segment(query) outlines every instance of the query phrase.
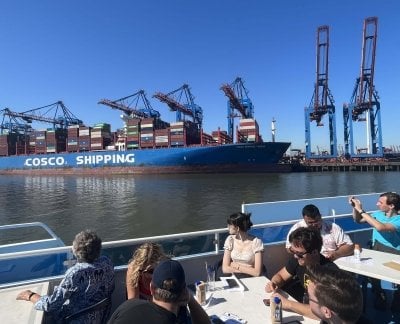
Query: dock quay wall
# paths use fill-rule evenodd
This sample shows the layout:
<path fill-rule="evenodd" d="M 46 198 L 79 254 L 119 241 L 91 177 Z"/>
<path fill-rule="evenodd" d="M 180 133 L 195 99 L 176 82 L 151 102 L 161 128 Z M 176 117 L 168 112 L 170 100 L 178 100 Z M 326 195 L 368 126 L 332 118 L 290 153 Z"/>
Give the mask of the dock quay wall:
<path fill-rule="evenodd" d="M 306 160 L 301 166 L 302 172 L 381 172 L 400 171 L 400 161 L 393 162 L 391 161 L 371 161 L 349 162 L 328 162 L 320 161 L 322 162 L 314 161 L 310 162 Z"/>

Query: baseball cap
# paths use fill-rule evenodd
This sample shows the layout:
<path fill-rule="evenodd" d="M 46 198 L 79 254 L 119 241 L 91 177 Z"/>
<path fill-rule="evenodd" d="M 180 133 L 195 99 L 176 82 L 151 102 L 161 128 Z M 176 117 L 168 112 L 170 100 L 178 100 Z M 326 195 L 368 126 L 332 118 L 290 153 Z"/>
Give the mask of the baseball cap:
<path fill-rule="evenodd" d="M 183 268 L 179 262 L 175 260 L 165 260 L 158 264 L 153 273 L 152 280 L 153 284 L 158 288 L 169 291 L 173 293 L 177 294 L 181 293 L 186 286 L 185 278 L 185 274 Z M 172 280 L 171 285 L 165 283 L 166 280 Z"/>

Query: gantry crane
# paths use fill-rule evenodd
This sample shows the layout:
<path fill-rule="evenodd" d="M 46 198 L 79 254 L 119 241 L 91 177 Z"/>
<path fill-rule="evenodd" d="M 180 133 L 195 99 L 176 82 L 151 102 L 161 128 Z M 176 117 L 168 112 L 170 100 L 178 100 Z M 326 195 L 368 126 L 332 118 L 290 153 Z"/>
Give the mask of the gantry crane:
<path fill-rule="evenodd" d="M 152 107 L 148 99 L 147 98 L 144 90 L 140 90 L 135 93 L 131 95 L 115 100 L 101 99 L 98 103 L 111 107 L 112 109 L 116 109 L 124 112 L 129 117 L 142 119 L 151 117 L 156 118 L 160 118 L 160 113 L 154 109 Z M 142 106 L 138 105 L 141 101 Z"/>
<path fill-rule="evenodd" d="M 2 110 L 1 109 L 0 113 L 2 116 L 2 120 L 0 126 L 0 134 L 4 134 L 4 131 L 7 131 L 8 134 L 28 134 L 32 129 L 31 125 L 26 124 L 23 120 L 14 116 L 9 114 L 10 110 L 6 108 Z"/>
<path fill-rule="evenodd" d="M 356 83 L 349 104 L 344 104 L 343 108 L 344 130 L 345 154 L 350 157 L 383 157 L 381 122 L 379 97 L 375 87 L 374 80 L 377 34 L 377 17 L 369 17 L 364 20 L 363 29 L 362 56 L 360 73 L 360 77 L 356 79 Z M 353 122 L 366 122 L 366 131 L 367 145 L 366 149 L 360 149 L 359 153 L 363 154 L 357 154 L 354 150 Z"/>
<path fill-rule="evenodd" d="M 166 94 L 160 92 L 154 93 L 153 97 L 168 105 L 171 111 L 176 111 L 176 121 L 181 121 L 185 120 L 185 116 L 191 116 L 192 120 L 196 125 L 199 131 L 202 127 L 203 113 L 201 107 L 194 103 L 194 96 L 193 96 L 188 85 L 184 84 L 183 86 L 177 89 Z"/>
<path fill-rule="evenodd" d="M 316 40 L 316 80 L 312 97 L 309 107 L 305 107 L 305 134 L 306 158 L 326 158 L 337 157 L 337 147 L 336 124 L 335 107 L 333 97 L 328 86 L 328 71 L 329 49 L 329 26 L 324 25 L 319 27 L 318 26 Z M 328 113 L 329 121 L 329 145 L 330 149 L 329 154 L 313 154 L 311 151 L 311 123 L 315 120 L 317 128 L 324 126 L 322 119 Z"/>
<path fill-rule="evenodd" d="M 243 82 L 241 78 L 237 77 L 232 84 L 224 84 L 220 88 L 228 98 L 227 108 L 228 110 L 228 134 L 233 140 L 234 130 L 234 117 L 247 118 L 254 118 L 254 108 L 252 103 L 248 95 L 248 91 L 245 87 Z"/>
<path fill-rule="evenodd" d="M 15 122 L 18 118 L 19 119 L 28 124 L 32 123 L 32 121 L 36 121 L 53 124 L 53 127 L 66 128 L 70 125 L 80 125 L 84 123 L 73 115 L 64 104 L 62 101 L 57 101 L 57 102 L 44 106 L 37 108 L 32 109 L 22 112 L 15 112 L 6 107 L 2 112 L 3 114 L 3 121 L 6 116 L 14 119 Z M 52 117 L 48 116 L 52 113 Z"/>

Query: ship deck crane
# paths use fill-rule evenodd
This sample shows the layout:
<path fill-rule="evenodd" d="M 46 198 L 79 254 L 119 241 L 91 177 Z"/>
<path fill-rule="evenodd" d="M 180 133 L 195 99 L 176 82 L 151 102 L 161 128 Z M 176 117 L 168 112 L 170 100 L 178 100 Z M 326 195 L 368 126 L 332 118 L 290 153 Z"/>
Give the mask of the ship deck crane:
<path fill-rule="evenodd" d="M 8 116 L 12 118 L 18 118 L 29 124 L 36 121 L 53 124 L 53 127 L 59 126 L 61 128 L 66 128 L 70 125 L 79 125 L 84 123 L 71 113 L 61 100 L 57 102 L 44 106 L 32 109 L 22 112 L 15 112 L 6 107 L 3 111 L 3 116 Z M 54 116 L 48 117 L 50 113 Z M 62 114 L 59 113 L 62 112 Z"/>
<path fill-rule="evenodd" d="M 199 130 L 202 128 L 203 114 L 202 108 L 194 103 L 194 97 L 192 94 L 188 85 L 184 84 L 183 86 L 177 89 L 166 94 L 160 92 L 154 93 L 153 97 L 164 103 L 168 105 L 171 111 L 176 111 L 176 121 L 181 121 L 185 120 L 185 116 L 191 116 L 192 120 L 197 126 Z"/>
<path fill-rule="evenodd" d="M 383 152 L 381 126 L 380 104 L 379 97 L 374 84 L 375 63 L 377 35 L 377 17 L 369 17 L 364 20 L 363 29 L 362 56 L 360 73 L 360 77 L 356 78 L 356 83 L 349 104 L 344 104 L 343 109 L 344 131 L 345 152 L 346 156 L 353 157 L 383 157 Z M 353 127 L 353 122 L 366 122 L 367 151 L 356 155 L 354 142 Z"/>
<path fill-rule="evenodd" d="M 337 145 L 336 124 L 335 107 L 333 97 L 328 86 L 328 72 L 329 50 L 329 26 L 324 25 L 317 28 L 316 55 L 316 80 L 312 97 L 309 107 L 305 107 L 305 134 L 306 158 L 337 158 Z M 318 155 L 312 153 L 311 146 L 311 123 L 315 120 L 317 128 L 324 126 L 322 119 L 327 113 L 329 117 L 329 145 L 330 149 L 329 153 L 321 155 L 319 152 Z"/>
<path fill-rule="evenodd" d="M 152 117 L 156 118 L 160 118 L 160 114 L 157 110 L 153 109 L 148 99 L 147 98 L 144 90 L 140 90 L 135 93 L 131 95 L 115 100 L 101 99 L 98 103 L 108 106 L 114 109 L 122 111 L 127 115 L 133 118 L 138 118 L 140 119 Z M 140 107 L 140 101 L 143 104 Z"/>
<path fill-rule="evenodd" d="M 227 108 L 228 110 L 228 132 L 229 136 L 233 139 L 234 133 L 234 117 L 247 118 L 254 118 L 254 108 L 252 103 L 248 95 L 248 91 L 245 87 L 243 82 L 241 78 L 237 77 L 231 84 L 223 84 L 220 88 L 228 98 Z"/>

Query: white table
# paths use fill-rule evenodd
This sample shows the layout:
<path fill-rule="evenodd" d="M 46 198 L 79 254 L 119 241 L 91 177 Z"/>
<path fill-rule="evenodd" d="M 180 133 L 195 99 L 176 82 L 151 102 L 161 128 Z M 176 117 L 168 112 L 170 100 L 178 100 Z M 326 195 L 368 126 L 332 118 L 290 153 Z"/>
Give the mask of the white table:
<path fill-rule="evenodd" d="M 41 295 L 47 294 L 48 290 L 49 282 L 42 282 L 44 283 L 39 283 L 21 286 L 10 288 L 0 289 L 0 318 L 2 323 L 13 324 L 41 324 L 43 317 L 43 312 L 34 309 L 34 304 L 31 302 L 19 300 L 16 300 L 17 295 L 22 291 L 28 289 Z"/>
<path fill-rule="evenodd" d="M 229 291 L 229 289 L 224 289 L 222 281 L 216 281 L 216 285 L 210 305 L 205 307 L 205 309 L 208 315 L 217 315 L 219 316 L 226 312 L 234 314 L 247 321 L 248 324 L 270 323 L 270 307 L 265 306 L 262 299 L 269 298 L 271 294 L 265 293 L 265 286 L 268 281 L 267 277 L 253 277 L 251 278 L 240 279 L 241 283 L 245 286 L 245 291 Z M 285 311 L 283 311 L 283 323 L 288 323 L 296 320 L 302 323 L 319 323 L 319 321 L 310 319 L 296 313 Z"/>
<path fill-rule="evenodd" d="M 400 284 L 400 271 L 391 268 L 384 265 L 383 264 L 391 261 L 395 261 L 400 264 L 400 255 L 398 255 L 367 249 L 362 249 L 360 262 L 355 260 L 354 256 L 343 257 L 338 259 L 334 261 L 341 269 L 358 274 L 394 283 Z"/>

